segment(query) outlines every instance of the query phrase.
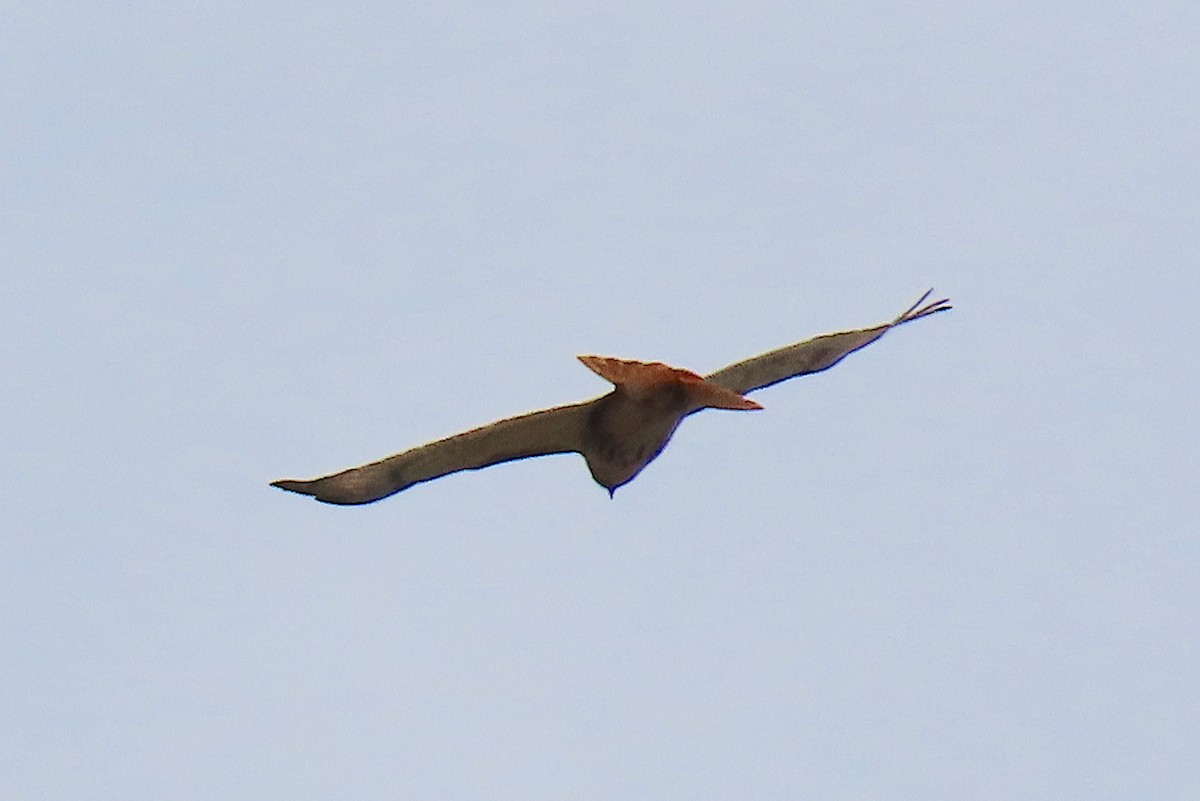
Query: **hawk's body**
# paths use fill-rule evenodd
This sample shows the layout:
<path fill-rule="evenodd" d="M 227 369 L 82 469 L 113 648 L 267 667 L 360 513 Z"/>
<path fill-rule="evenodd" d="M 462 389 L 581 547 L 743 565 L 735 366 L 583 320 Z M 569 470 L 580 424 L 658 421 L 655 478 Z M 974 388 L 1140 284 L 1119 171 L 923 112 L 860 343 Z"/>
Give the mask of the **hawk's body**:
<path fill-rule="evenodd" d="M 575 452 L 583 455 L 594 479 L 611 492 L 631 480 L 661 452 L 684 417 L 706 408 L 760 410 L 761 406 L 743 395 L 793 377 L 828 369 L 847 355 L 874 342 L 891 328 L 950 308 L 946 299 L 922 306 L 928 294 L 894 321 L 871 328 L 826 335 L 744 360 L 705 376 L 665 365 L 592 356 L 579 357 L 585 365 L 614 384 L 612 392 L 592 400 L 513 417 L 406 451 L 373 463 L 309 481 L 279 480 L 272 485 L 334 504 L 359 504 L 373 502 L 415 484 L 452 473 L 539 455 Z"/>

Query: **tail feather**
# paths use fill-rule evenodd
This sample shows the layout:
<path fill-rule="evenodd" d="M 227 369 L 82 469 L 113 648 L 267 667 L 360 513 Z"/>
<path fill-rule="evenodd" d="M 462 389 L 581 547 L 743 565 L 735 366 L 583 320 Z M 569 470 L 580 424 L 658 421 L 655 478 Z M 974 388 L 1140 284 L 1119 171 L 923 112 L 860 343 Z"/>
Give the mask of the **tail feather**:
<path fill-rule="evenodd" d="M 709 408 L 740 410 L 751 410 L 762 409 L 761 405 L 731 390 L 709 381 L 694 372 L 657 362 L 645 362 L 598 356 L 578 356 L 579 360 L 590 369 L 616 386 L 638 392 L 652 389 L 668 383 L 677 383 L 686 386 L 693 399 L 701 406 Z"/>

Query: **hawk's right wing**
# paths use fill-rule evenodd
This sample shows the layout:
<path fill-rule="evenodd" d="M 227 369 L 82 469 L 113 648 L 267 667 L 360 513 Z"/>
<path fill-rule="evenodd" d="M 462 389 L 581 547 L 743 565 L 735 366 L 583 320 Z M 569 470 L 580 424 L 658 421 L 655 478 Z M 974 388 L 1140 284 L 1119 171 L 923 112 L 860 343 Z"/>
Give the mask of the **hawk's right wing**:
<path fill-rule="evenodd" d="M 708 380 L 742 395 L 792 378 L 825 370 L 833 366 L 846 356 L 874 342 L 892 328 L 951 308 L 948 299 L 942 299 L 923 305 L 933 291 L 929 290 L 908 310 L 889 323 L 870 328 L 823 335 L 806 341 L 781 348 L 728 366 L 706 376 Z"/>

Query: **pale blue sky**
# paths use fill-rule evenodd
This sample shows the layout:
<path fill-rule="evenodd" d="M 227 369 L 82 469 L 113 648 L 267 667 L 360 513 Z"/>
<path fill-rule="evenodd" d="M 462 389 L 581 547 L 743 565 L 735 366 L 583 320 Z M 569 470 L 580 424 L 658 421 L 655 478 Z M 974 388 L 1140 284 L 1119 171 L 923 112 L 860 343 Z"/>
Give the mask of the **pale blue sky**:
<path fill-rule="evenodd" d="M 1196 312 L 1200 294 L 1200 9 L 1193 3 L 536 4 L 150 4 L 44 2 L 6 9 L 0 29 L 0 406 L 3 525 L 0 541 L 0 799 L 86 799 L 1191 799 L 1200 794 L 1200 646 Z M 886 321 L 931 285 L 955 300 L 955 311 L 905 327 L 830 371 L 756 394 L 765 412 L 690 417 L 663 456 L 611 501 L 575 456 L 526 461 L 424 484 L 370 508 L 332 508 L 267 487 L 277 477 L 320 475 L 508 415 L 604 392 L 575 353 L 658 359 L 701 371 L 818 333 Z"/>

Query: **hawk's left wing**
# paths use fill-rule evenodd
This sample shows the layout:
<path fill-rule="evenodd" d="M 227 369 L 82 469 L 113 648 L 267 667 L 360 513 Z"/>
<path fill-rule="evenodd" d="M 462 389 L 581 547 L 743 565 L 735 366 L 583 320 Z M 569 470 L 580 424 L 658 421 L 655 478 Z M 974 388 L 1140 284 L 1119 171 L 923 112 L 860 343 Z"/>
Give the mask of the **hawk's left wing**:
<path fill-rule="evenodd" d="M 312 480 L 281 480 L 272 482 L 272 486 L 310 496 L 330 504 L 365 504 L 381 499 L 413 485 L 459 471 L 478 469 L 507 461 L 557 453 L 581 452 L 585 445 L 584 430 L 596 400 L 538 411 L 503 420 L 418 447 L 372 463 Z"/>

